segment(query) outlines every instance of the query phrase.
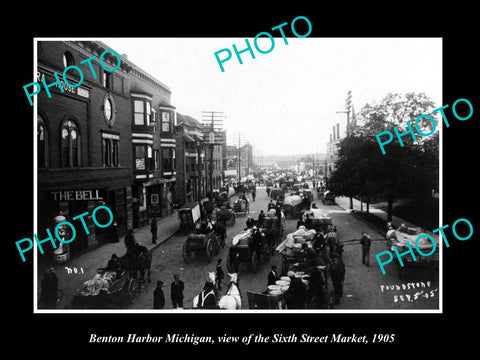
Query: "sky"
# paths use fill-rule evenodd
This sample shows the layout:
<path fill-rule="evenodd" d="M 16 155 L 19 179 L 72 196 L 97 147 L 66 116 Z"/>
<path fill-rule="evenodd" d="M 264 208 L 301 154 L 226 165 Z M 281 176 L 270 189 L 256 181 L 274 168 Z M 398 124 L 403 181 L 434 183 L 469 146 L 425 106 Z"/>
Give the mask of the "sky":
<path fill-rule="evenodd" d="M 169 87 L 172 91 L 171 102 L 178 112 L 202 120 L 202 111 L 222 112 L 225 116 L 223 126 L 227 131 L 229 143 L 241 133 L 241 138 L 253 145 L 256 155 L 278 155 L 326 153 L 326 146 L 334 125 L 339 122 L 342 132 L 346 123 L 346 113 L 336 113 L 345 110 L 345 100 L 348 91 L 352 90 L 352 100 L 357 113 L 364 104 L 381 100 L 388 93 L 423 92 L 433 100 L 436 105 L 442 106 L 442 38 L 287 38 L 288 44 L 280 37 L 274 39 L 274 48 L 268 53 L 262 54 L 254 48 L 253 39 L 248 38 L 255 55 L 254 60 L 248 51 L 241 54 L 243 64 L 239 63 L 233 50 L 233 43 L 239 50 L 246 49 L 245 38 L 104 38 L 94 39 L 102 41 L 120 54 L 127 54 L 129 60 Z M 231 59 L 223 63 L 225 71 L 221 70 L 213 53 L 226 48 L 232 52 Z M 264 51 L 272 47 L 268 37 L 260 37 L 257 46 Z M 222 58 L 228 54 L 224 52 L 218 55 Z"/>

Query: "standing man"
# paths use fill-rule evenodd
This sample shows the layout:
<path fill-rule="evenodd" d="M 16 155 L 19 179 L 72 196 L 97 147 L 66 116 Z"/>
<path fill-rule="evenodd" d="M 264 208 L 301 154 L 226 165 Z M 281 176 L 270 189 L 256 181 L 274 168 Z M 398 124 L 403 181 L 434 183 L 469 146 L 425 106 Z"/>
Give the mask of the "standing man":
<path fill-rule="evenodd" d="M 174 309 L 179 308 L 183 308 L 183 298 L 184 282 L 179 279 L 179 275 L 175 273 L 174 277 L 174 281 L 171 284 L 171 295 L 172 305 Z"/>
<path fill-rule="evenodd" d="M 251 192 L 253 202 L 255 202 L 256 194 L 256 189 L 255 188 L 252 190 L 252 194 Z"/>
<path fill-rule="evenodd" d="M 369 257 L 371 242 L 370 236 L 366 233 L 362 233 L 362 238 L 360 239 L 360 243 L 362 247 L 362 264 L 367 265 L 365 266 L 369 267 Z"/>
<path fill-rule="evenodd" d="M 271 270 L 268 275 L 267 282 L 267 286 L 271 285 L 275 285 L 277 280 L 279 279 L 277 272 L 277 268 L 275 265 L 271 265 Z"/>
<path fill-rule="evenodd" d="M 41 289 L 40 302 L 43 308 L 50 309 L 56 309 L 57 300 L 58 294 L 57 296 L 58 286 L 58 278 L 55 272 L 53 267 L 46 270 L 43 276 L 41 283 Z"/>
<path fill-rule="evenodd" d="M 153 217 L 151 221 L 151 225 L 152 241 L 153 244 L 156 244 L 157 234 L 157 222 L 155 217 Z"/>
<path fill-rule="evenodd" d="M 157 284 L 157 285 L 154 291 L 153 298 L 154 296 L 154 301 L 153 308 L 156 309 L 164 309 L 165 301 L 165 299 L 162 287 L 163 287 L 163 281 L 159 280 L 158 279 Z"/>
<path fill-rule="evenodd" d="M 224 271 L 223 271 L 221 263 L 222 263 L 222 259 L 220 257 L 218 260 L 217 258 L 216 273 L 216 277 L 215 279 L 218 292 L 219 291 L 221 291 L 221 283 L 224 278 Z"/>

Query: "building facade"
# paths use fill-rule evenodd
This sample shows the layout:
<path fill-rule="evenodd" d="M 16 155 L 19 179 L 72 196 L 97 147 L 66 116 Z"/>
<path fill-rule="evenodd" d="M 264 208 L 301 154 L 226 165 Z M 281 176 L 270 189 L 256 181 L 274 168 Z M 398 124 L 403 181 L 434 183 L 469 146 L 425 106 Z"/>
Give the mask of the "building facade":
<path fill-rule="evenodd" d="M 176 200 L 179 205 L 194 201 L 199 201 L 206 196 L 205 187 L 205 150 L 202 127 L 199 121 L 190 116 L 177 113 L 177 124 L 175 129 L 176 135 L 177 163 L 177 196 Z"/>
<path fill-rule="evenodd" d="M 173 200 L 175 196 L 175 183 L 176 179 L 175 162 L 175 138 L 174 134 L 175 114 L 175 108 L 170 104 L 171 92 L 169 88 L 136 65 L 131 64 L 130 74 L 130 89 L 132 113 L 131 122 L 132 140 L 131 144 L 133 155 L 132 165 L 134 181 L 132 187 L 133 223 L 134 228 L 143 226 L 148 222 L 149 218 L 166 216 L 173 211 Z"/>
<path fill-rule="evenodd" d="M 120 236 L 132 227 L 132 198 L 131 185 L 132 181 L 131 120 L 132 115 L 129 90 L 129 64 L 122 59 L 120 66 L 113 72 L 105 71 L 98 58 L 109 48 L 101 42 L 83 41 L 39 41 L 38 46 L 37 82 L 45 81 L 49 86 L 50 94 L 42 90 L 37 96 L 37 191 L 38 235 L 40 239 L 47 237 L 45 230 L 55 225 L 55 218 L 59 215 L 71 222 L 73 217 L 88 212 L 88 216 L 84 217 L 89 231 L 77 231 L 76 238 L 69 246 L 71 256 L 109 240 L 109 231 L 95 226 L 91 216 L 93 208 L 103 203 L 112 210 Z M 83 69 L 83 80 L 80 86 L 72 87 L 67 84 L 77 84 L 81 81 L 79 73 L 66 71 L 67 83 L 63 80 L 56 82 L 55 73 L 61 79 L 65 68 L 73 65 Z M 102 59 L 104 65 L 114 69 L 118 64 L 117 57 L 104 55 Z M 81 63 L 89 58 L 89 63 Z"/>

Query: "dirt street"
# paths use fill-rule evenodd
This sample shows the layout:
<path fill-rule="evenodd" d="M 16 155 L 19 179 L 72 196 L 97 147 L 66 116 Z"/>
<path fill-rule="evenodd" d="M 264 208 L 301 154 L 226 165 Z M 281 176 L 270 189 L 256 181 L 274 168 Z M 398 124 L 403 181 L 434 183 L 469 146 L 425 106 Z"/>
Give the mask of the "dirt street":
<path fill-rule="evenodd" d="M 405 270 L 404 280 L 400 281 L 394 264 L 385 266 L 386 274 L 382 274 L 374 255 L 386 249 L 385 236 L 337 205 L 323 205 L 315 196 L 314 200 L 319 208 L 329 210 L 336 226 L 340 240 L 344 242 L 344 259 L 346 270 L 343 299 L 334 309 L 349 310 L 367 310 L 438 309 L 440 297 L 438 275 L 431 283 L 427 281 L 427 271 L 419 268 Z M 187 265 L 183 260 L 182 249 L 186 236 L 178 234 L 164 243 L 154 250 L 151 276 L 152 282 L 146 284 L 131 306 L 132 309 L 153 309 L 153 292 L 157 280 L 161 279 L 164 283 L 164 290 L 166 301 L 165 309 L 172 309 L 170 297 L 170 287 L 174 274 L 180 274 L 180 279 L 185 282 L 184 309 L 192 309 L 192 300 L 203 288 L 207 272 L 215 270 L 217 258 L 223 258 L 223 268 L 226 274 L 226 261 L 232 238 L 244 228 L 247 215 L 238 214 L 234 225 L 226 227 L 228 236 L 225 248 L 221 249 L 219 255 L 212 258 L 210 264 L 205 256 L 194 257 Z M 245 264 L 241 264 L 238 276 L 242 297 L 242 309 L 248 309 L 246 290 L 261 292 L 265 290 L 267 285 L 267 274 L 274 263 L 281 270 L 281 256 L 276 252 L 267 264 L 260 263 L 255 273 Z M 370 267 L 361 264 L 361 247 L 357 240 L 365 230 L 373 239 L 370 255 Z M 256 219 L 260 210 L 266 210 L 268 199 L 264 188 L 258 188 L 255 202 L 250 201 L 250 215 Z M 296 219 L 287 218 L 285 235 L 296 230 Z M 227 275 L 224 284 L 223 293 L 229 279 Z"/>

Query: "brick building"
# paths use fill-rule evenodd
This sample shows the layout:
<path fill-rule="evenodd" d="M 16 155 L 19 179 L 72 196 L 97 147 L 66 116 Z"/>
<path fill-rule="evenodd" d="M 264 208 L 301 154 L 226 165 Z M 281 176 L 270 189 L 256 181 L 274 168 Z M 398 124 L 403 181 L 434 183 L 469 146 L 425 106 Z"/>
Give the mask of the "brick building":
<path fill-rule="evenodd" d="M 37 187 L 38 235 L 40 239 L 48 237 L 45 230 L 55 224 L 55 217 L 61 214 L 69 221 L 80 225 L 77 229 L 83 229 L 78 220 L 72 221 L 73 217 L 88 211 L 90 215 L 85 218 L 90 234 L 79 230 L 76 239 L 69 246 L 71 255 L 108 241 L 108 230 L 96 227 L 91 218 L 92 211 L 97 205 L 105 203 L 112 211 L 121 236 L 132 226 L 132 201 L 131 188 L 132 178 L 131 123 L 132 113 L 129 90 L 129 63 L 122 60 L 120 66 L 113 72 L 105 71 L 99 60 L 102 53 L 109 49 L 106 45 L 100 42 L 84 41 L 38 41 L 37 46 L 37 80 L 39 84 L 43 78 L 46 84 L 54 84 L 56 72 L 60 80 L 66 66 L 76 65 L 83 71 L 83 81 L 79 87 L 68 86 L 63 80 L 49 88 L 51 96 L 50 98 L 44 88 L 37 96 Z M 108 52 L 102 59 L 104 65 L 111 69 L 118 65 L 117 57 Z M 67 82 L 74 85 L 80 82 L 80 73 L 68 71 L 66 74 Z M 80 63 L 95 56 L 89 63 Z"/>
<path fill-rule="evenodd" d="M 76 225 L 76 239 L 67 246 L 70 257 L 111 240 L 111 227 L 103 229 L 95 225 L 91 216 L 93 209 L 100 205 L 106 205 L 111 209 L 120 237 L 129 229 L 145 225 L 152 216 L 164 216 L 172 212 L 173 199 L 175 195 L 175 108 L 170 104 L 171 90 L 165 85 L 128 60 L 126 55 L 120 55 L 100 41 L 38 41 L 37 46 L 37 83 L 49 85 L 50 97 L 43 85 L 36 98 L 37 120 L 37 225 L 39 239 L 47 238 L 47 227 L 52 233 L 59 219 L 64 219 Z M 84 230 L 80 221 L 73 218 L 86 212 L 90 215 L 84 217 L 89 234 Z M 75 65 L 81 72 L 74 68 L 65 72 L 66 82 L 62 78 L 65 68 Z"/>
<path fill-rule="evenodd" d="M 177 113 L 177 124 L 175 129 L 176 135 L 176 154 L 177 152 L 176 165 L 177 175 L 176 200 L 179 205 L 194 201 L 199 201 L 206 196 L 205 187 L 205 153 L 204 140 L 202 130 L 202 126 L 199 121 L 190 116 Z"/>
<path fill-rule="evenodd" d="M 172 212 L 175 195 L 175 183 L 176 179 L 175 162 L 175 138 L 174 134 L 175 114 L 175 108 L 170 104 L 171 92 L 167 86 L 134 64 L 131 64 L 130 74 L 130 86 L 131 104 L 133 111 L 131 123 L 132 138 L 134 182 L 132 186 L 133 218 L 133 227 L 139 227 L 145 225 L 149 218 L 166 216 Z"/>

